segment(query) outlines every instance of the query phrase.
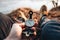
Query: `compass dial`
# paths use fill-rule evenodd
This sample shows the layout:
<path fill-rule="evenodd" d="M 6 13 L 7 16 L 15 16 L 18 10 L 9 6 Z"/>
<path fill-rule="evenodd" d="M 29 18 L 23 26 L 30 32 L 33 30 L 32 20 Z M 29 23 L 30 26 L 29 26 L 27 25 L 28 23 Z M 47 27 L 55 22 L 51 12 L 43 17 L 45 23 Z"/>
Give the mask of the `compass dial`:
<path fill-rule="evenodd" d="M 29 19 L 31 20 L 27 20 L 25 23 L 26 26 L 31 27 L 35 24 L 33 20 Z"/>

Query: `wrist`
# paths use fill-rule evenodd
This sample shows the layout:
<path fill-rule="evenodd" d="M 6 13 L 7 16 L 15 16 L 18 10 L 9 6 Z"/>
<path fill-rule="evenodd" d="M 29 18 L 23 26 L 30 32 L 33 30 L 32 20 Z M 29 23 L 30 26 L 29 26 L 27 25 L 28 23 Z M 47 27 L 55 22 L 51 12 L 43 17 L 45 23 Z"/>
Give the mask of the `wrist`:
<path fill-rule="evenodd" d="M 9 37 L 9 36 L 3 40 L 20 40 L 19 36 L 18 38 L 16 37 Z"/>
<path fill-rule="evenodd" d="M 5 38 L 7 39 L 3 39 L 6 40 L 21 40 L 17 38 Z"/>

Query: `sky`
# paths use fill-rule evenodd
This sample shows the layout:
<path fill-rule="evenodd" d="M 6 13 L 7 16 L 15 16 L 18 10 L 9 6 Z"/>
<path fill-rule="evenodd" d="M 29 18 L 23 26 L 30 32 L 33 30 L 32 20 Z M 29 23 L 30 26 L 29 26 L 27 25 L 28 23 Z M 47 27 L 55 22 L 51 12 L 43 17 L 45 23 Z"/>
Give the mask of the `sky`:
<path fill-rule="evenodd" d="M 53 5 L 51 1 L 52 0 L 0 0 L 0 12 L 4 13 L 8 13 L 12 11 L 13 10 L 14 10 L 18 8 L 25 7 L 29 7 L 36 10 L 40 10 L 40 9 L 42 5 L 46 5 L 49 11 L 53 6 Z M 60 5 L 60 0 L 58 1 L 58 5 Z"/>

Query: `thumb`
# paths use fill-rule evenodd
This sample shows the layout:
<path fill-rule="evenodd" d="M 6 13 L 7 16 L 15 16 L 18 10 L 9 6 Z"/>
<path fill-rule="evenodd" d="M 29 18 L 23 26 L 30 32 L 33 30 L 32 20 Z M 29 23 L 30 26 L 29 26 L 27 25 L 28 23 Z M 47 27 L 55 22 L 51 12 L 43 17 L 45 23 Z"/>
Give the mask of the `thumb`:
<path fill-rule="evenodd" d="M 14 38 L 20 38 L 20 37 L 22 33 L 22 28 L 18 25 L 20 24 L 17 23 L 13 24 L 11 31 L 9 35 L 9 37 Z"/>

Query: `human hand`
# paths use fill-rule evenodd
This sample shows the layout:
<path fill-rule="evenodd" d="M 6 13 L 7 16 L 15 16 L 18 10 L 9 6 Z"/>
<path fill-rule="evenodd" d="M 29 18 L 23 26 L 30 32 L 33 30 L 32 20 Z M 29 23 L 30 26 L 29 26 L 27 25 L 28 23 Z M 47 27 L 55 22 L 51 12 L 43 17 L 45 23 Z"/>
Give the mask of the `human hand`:
<path fill-rule="evenodd" d="M 23 23 L 19 24 L 20 23 L 14 23 L 10 32 L 7 38 L 3 40 L 20 40 L 21 38 L 22 31 L 22 27 L 20 27 L 24 24 Z"/>
<path fill-rule="evenodd" d="M 38 25 L 38 20 L 36 19 L 34 19 L 35 26 Z"/>
<path fill-rule="evenodd" d="M 35 32 L 32 33 L 36 36 L 37 35 L 36 31 L 36 27 L 32 27 L 31 29 Z"/>

